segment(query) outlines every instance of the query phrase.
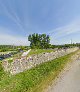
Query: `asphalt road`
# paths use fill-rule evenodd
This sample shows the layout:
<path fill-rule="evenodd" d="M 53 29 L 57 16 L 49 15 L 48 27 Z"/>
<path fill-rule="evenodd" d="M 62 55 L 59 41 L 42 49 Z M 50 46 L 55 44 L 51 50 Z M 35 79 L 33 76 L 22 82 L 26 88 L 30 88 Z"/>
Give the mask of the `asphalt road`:
<path fill-rule="evenodd" d="M 78 60 L 74 62 L 71 66 L 70 70 L 64 74 L 65 75 L 61 78 L 60 79 L 56 84 L 55 86 L 53 85 L 50 86 L 46 92 L 80 92 L 80 60 Z"/>

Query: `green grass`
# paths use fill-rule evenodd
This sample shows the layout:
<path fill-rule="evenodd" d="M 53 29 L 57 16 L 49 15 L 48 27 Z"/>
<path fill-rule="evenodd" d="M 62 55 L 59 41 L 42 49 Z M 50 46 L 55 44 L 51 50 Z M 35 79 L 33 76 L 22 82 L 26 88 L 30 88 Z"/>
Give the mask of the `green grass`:
<path fill-rule="evenodd" d="M 11 58 L 7 60 L 9 61 L 7 62 L 12 63 L 13 61 L 13 59 Z M 3 60 L 3 62 L 4 62 L 4 61 Z"/>
<path fill-rule="evenodd" d="M 51 49 L 32 49 L 28 55 L 38 54 L 48 52 L 49 53 L 55 50 Z"/>
<path fill-rule="evenodd" d="M 1 70 L 0 73 L 2 75 L 3 75 L 4 74 L 5 75 L 3 76 L 0 76 L 1 80 L 0 81 L 0 92 L 42 92 L 44 88 L 46 88 L 51 82 L 53 80 L 57 77 L 55 76 L 58 76 L 61 71 L 65 66 L 67 63 L 71 61 L 71 59 L 70 61 L 71 56 L 75 54 L 75 52 L 70 54 L 69 54 L 65 56 L 59 58 L 51 61 L 49 62 L 44 63 L 39 65 L 38 66 L 31 69 L 27 71 L 25 71 L 16 75 L 12 76 L 9 76 L 9 74 L 5 74 L 2 68 L 1 68 L 0 69 Z M 2 66 L 0 64 L 0 67 Z"/>
<path fill-rule="evenodd" d="M 0 55 L 4 54 L 13 53 L 17 51 L 6 51 L 4 52 L 0 52 Z"/>
<path fill-rule="evenodd" d="M 1 80 L 1 79 L 5 73 L 3 69 L 1 63 L 3 62 L 0 62 L 0 82 Z"/>

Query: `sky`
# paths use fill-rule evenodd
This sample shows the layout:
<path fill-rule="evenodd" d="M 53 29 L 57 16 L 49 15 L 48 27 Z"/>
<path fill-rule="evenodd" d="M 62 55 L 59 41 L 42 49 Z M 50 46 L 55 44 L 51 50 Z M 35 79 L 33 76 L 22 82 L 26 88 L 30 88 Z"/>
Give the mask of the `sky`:
<path fill-rule="evenodd" d="M 39 34 L 45 33 L 50 35 L 51 43 L 52 44 L 61 44 L 70 43 L 71 39 L 73 43 L 80 43 L 80 0 L 0 0 L 0 45 L 4 44 L 11 45 L 28 45 L 31 43 L 28 40 L 28 35 L 30 34 L 37 33 L 41 33 Z"/>

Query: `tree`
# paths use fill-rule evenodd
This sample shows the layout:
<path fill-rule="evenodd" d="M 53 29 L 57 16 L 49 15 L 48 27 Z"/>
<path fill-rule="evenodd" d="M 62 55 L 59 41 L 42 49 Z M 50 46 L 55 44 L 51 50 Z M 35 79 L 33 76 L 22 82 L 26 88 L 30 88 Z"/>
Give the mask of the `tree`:
<path fill-rule="evenodd" d="M 40 34 L 36 33 L 35 35 L 35 33 L 33 34 L 31 36 L 31 33 L 28 37 L 28 41 L 30 41 L 30 44 L 31 48 L 49 48 L 50 39 L 49 35 L 44 34 Z"/>

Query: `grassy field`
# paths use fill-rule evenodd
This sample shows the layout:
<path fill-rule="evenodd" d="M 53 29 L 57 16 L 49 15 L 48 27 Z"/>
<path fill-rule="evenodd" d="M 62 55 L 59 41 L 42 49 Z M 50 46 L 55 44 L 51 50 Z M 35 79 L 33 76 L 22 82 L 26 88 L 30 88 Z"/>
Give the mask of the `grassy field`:
<path fill-rule="evenodd" d="M 11 53 L 15 53 L 17 51 L 7 51 L 3 52 L 0 52 L 0 55 Z"/>
<path fill-rule="evenodd" d="M 8 74 L 5 74 L 1 66 L 1 63 L 0 66 L 0 92 L 42 92 L 44 88 L 45 88 L 50 84 L 52 80 L 54 80 L 56 76 L 58 76 L 61 71 L 65 66 L 67 63 L 71 61 L 71 59 L 70 59 L 72 55 L 74 55 L 76 52 L 69 54 L 65 56 L 59 58 L 51 61 L 49 62 L 44 63 L 27 71 L 25 71 L 16 75 L 13 76 Z"/>
<path fill-rule="evenodd" d="M 32 49 L 28 55 L 38 54 L 48 52 L 49 53 L 55 50 L 51 49 Z"/>

